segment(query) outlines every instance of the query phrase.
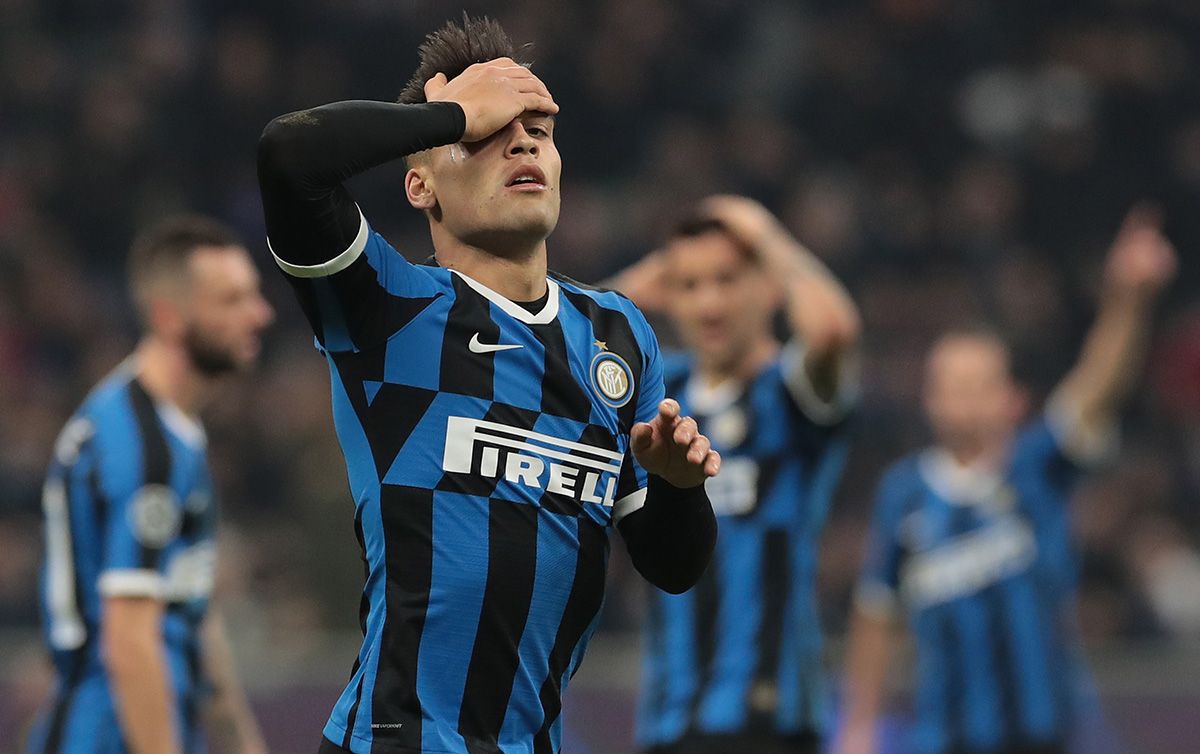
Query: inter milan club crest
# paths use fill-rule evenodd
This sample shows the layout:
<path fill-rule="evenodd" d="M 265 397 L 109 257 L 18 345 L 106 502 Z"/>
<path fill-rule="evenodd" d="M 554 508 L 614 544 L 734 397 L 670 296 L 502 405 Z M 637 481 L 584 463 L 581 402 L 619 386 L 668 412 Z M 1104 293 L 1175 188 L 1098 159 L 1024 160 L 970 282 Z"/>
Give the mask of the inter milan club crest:
<path fill-rule="evenodd" d="M 629 366 L 619 355 L 603 349 L 593 359 L 590 366 L 590 373 L 593 390 L 602 401 L 613 408 L 619 408 L 628 403 L 633 393 L 633 374 Z"/>

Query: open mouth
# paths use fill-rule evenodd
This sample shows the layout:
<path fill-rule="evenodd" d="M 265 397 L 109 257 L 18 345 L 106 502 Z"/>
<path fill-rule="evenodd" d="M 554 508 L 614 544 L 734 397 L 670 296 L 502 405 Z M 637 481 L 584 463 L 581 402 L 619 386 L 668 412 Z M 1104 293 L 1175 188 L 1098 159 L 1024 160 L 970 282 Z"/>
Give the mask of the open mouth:
<path fill-rule="evenodd" d="M 532 191 L 539 191 L 545 189 L 545 176 L 542 170 L 536 165 L 525 165 L 515 170 L 509 177 L 505 187 L 521 190 Z"/>

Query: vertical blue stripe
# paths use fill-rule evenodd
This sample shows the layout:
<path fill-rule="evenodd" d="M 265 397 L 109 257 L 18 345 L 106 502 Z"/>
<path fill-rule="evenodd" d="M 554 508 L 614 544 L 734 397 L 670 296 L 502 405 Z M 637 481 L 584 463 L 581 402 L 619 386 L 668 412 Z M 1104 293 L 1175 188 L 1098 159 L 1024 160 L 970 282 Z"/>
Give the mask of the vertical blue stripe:
<path fill-rule="evenodd" d="M 689 724 L 690 702 L 697 690 L 698 678 L 695 660 L 696 652 L 694 619 L 693 594 L 689 592 L 681 595 L 656 595 L 661 602 L 663 621 L 663 644 L 667 650 L 663 665 L 666 684 L 663 713 L 655 726 L 656 740 L 669 741 L 683 735 Z"/>
<path fill-rule="evenodd" d="M 987 751 L 999 743 L 1003 736 L 1003 722 L 1000 718 L 998 692 L 996 682 L 999 669 L 993 667 L 992 640 L 987 618 L 986 595 L 979 594 L 953 602 L 951 607 L 954 618 L 954 632 L 957 636 L 957 656 L 952 659 L 959 667 L 965 679 L 962 725 L 967 745 Z"/>
<path fill-rule="evenodd" d="M 1033 584 L 1025 574 L 1008 580 L 1001 588 L 1005 600 L 1004 611 L 1008 620 L 1008 631 L 1017 650 L 1011 658 L 1015 666 L 1004 670 L 1016 677 L 1014 687 L 1020 690 L 1017 702 L 1019 717 L 1024 734 L 1034 739 L 1047 740 L 1055 733 L 1057 719 L 1052 688 L 1061 681 L 1052 675 L 1061 669 L 1054 666 L 1051 649 L 1043 640 Z"/>
<path fill-rule="evenodd" d="M 515 682 L 499 737 L 500 745 L 518 745 L 529 732 L 538 730 L 544 721 L 539 692 L 549 672 L 549 660 L 574 579 L 579 543 L 579 519 L 554 514 L 539 509 L 537 537 L 537 555 L 533 594 L 525 626 L 518 649 L 519 661 Z"/>
<path fill-rule="evenodd" d="M 542 403 L 542 387 L 545 365 L 545 347 L 533 334 L 529 327 L 516 322 L 509 317 L 502 315 L 491 317 L 500 327 L 499 344 L 521 344 L 521 348 L 498 351 L 493 354 L 493 396 L 496 401 L 532 411 L 540 411 Z M 492 303 L 492 312 L 497 310 Z"/>
<path fill-rule="evenodd" d="M 718 624 L 716 634 L 717 644 L 711 676 L 716 682 L 699 692 L 703 695 L 698 711 L 698 726 L 705 731 L 734 731 L 745 723 L 747 696 L 758 661 L 756 639 L 763 616 L 760 589 L 766 575 L 761 573 L 763 534 L 755 522 L 737 520 L 726 517 L 723 521 L 715 557 L 720 558 L 719 576 L 720 614 L 714 617 Z"/>
<path fill-rule="evenodd" d="M 422 747 L 434 750 L 462 750 L 463 744 L 456 730 L 468 668 L 472 655 L 488 574 L 489 499 L 453 493 L 435 492 L 433 500 L 432 529 L 433 551 L 430 595 L 418 658 L 417 686 L 427 720 L 422 729 Z"/>
<path fill-rule="evenodd" d="M 380 654 L 379 644 L 386 615 L 385 598 L 386 575 L 383 530 L 379 500 L 380 493 L 371 450 L 364 431 L 352 405 L 332 357 L 326 356 L 330 367 L 333 414 L 339 441 L 345 453 L 347 473 L 358 516 L 362 518 L 365 556 L 368 566 L 368 578 L 364 587 L 372 608 L 368 616 L 366 634 L 359 656 L 360 667 L 339 699 L 324 734 L 336 743 L 341 741 L 333 725 L 344 731 L 348 722 L 349 709 L 353 705 L 359 677 L 363 678 L 362 699 L 357 710 L 353 735 L 365 740 L 371 739 L 372 707 L 370 703 Z"/>

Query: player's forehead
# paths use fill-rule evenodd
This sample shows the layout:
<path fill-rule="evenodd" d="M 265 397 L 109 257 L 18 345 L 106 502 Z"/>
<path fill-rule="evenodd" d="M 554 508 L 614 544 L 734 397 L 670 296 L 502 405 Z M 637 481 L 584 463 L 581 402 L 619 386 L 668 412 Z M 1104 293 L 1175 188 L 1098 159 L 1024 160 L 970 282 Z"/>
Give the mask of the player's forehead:
<path fill-rule="evenodd" d="M 986 333 L 963 333 L 948 333 L 939 339 L 930 350 L 927 366 L 931 376 L 953 377 L 958 375 L 1008 377 L 1010 363 L 1010 353 L 1007 344 L 996 336 Z"/>
<path fill-rule="evenodd" d="M 689 235 L 677 235 L 668 241 L 665 248 L 666 258 L 671 268 L 681 270 L 711 270 L 715 268 L 733 268 L 749 264 L 749 257 L 739 245 L 726 233 L 718 229 L 713 229 L 699 234 Z"/>
<path fill-rule="evenodd" d="M 218 246 L 206 245 L 196 247 L 188 257 L 188 266 L 189 278 L 193 286 L 207 288 L 250 284 L 257 285 L 258 279 L 258 272 L 245 248 L 239 245 Z"/>

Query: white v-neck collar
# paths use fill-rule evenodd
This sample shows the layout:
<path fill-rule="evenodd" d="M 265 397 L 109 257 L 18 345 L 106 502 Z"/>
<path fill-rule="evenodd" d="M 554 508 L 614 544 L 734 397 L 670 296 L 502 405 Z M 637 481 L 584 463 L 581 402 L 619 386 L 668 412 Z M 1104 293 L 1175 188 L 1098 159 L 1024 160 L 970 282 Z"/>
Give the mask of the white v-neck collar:
<path fill-rule="evenodd" d="M 541 311 L 533 313 L 479 282 L 457 270 L 449 270 L 458 276 L 470 287 L 478 293 L 486 298 L 511 317 L 525 324 L 534 325 L 546 324 L 553 321 L 556 317 L 559 309 L 559 286 L 556 281 L 547 277 L 548 295 L 547 300 Z"/>
<path fill-rule="evenodd" d="M 923 452 L 919 459 L 919 468 L 924 479 L 935 492 L 952 504 L 967 505 L 985 503 L 993 499 L 1004 484 L 1003 472 L 980 463 L 962 465 L 948 452 L 941 448 L 930 448 Z"/>
<path fill-rule="evenodd" d="M 689 410 L 699 414 L 712 415 L 728 409 L 735 404 L 742 395 L 746 387 L 745 383 L 735 378 L 730 378 L 711 386 L 705 384 L 704 380 L 699 373 L 694 371 L 689 378 L 685 388 L 687 397 Z"/>

